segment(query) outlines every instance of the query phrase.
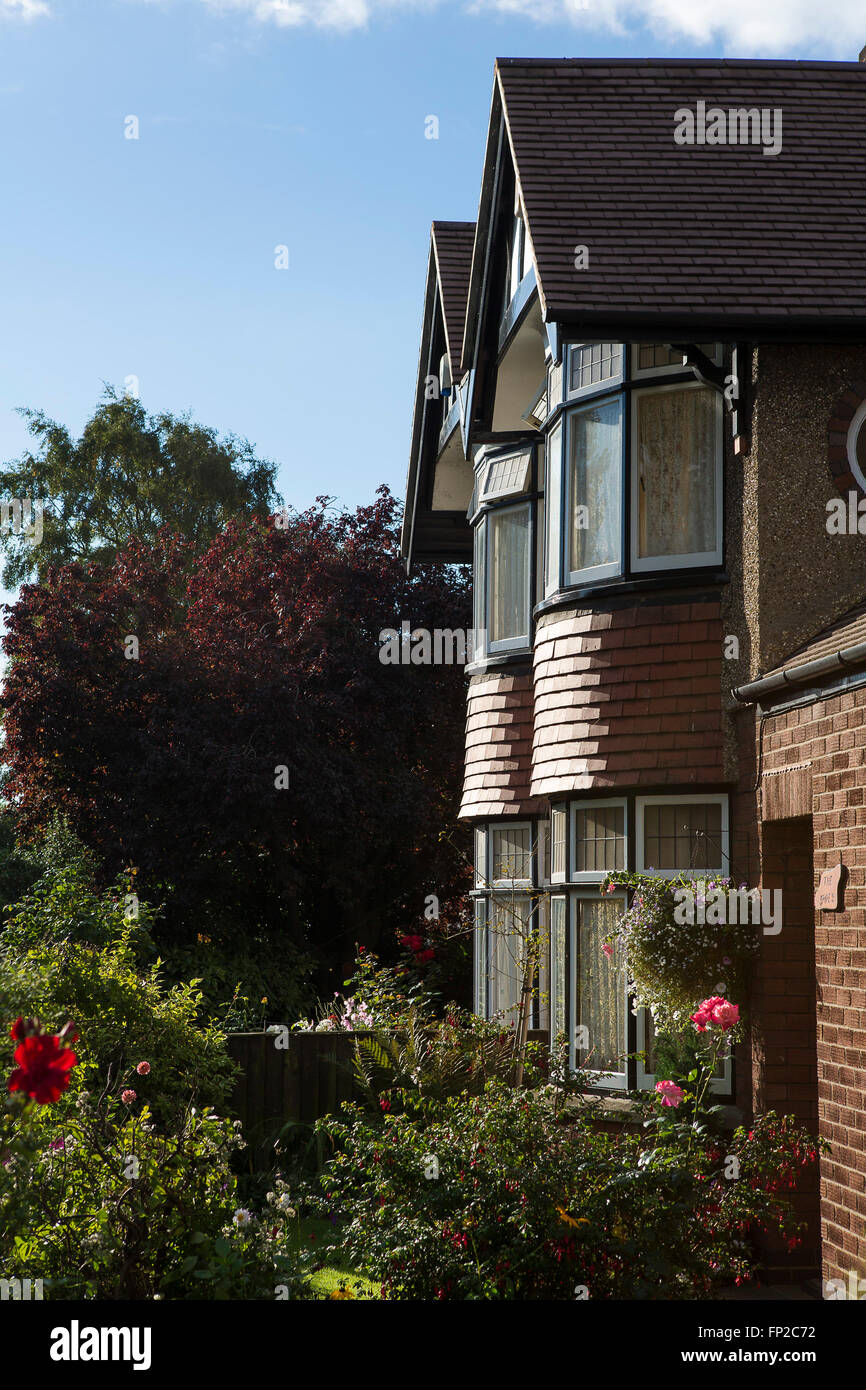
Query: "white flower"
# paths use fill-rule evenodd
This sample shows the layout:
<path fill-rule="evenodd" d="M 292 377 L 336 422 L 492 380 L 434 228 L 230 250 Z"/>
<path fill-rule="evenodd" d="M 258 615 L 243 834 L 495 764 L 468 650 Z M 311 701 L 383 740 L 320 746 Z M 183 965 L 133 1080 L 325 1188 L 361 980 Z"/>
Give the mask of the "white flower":
<path fill-rule="evenodd" d="M 233 1221 L 236 1226 L 242 1229 L 248 1227 L 252 1221 L 252 1214 L 246 1209 L 241 1208 L 236 1210 L 233 1215 Z"/>

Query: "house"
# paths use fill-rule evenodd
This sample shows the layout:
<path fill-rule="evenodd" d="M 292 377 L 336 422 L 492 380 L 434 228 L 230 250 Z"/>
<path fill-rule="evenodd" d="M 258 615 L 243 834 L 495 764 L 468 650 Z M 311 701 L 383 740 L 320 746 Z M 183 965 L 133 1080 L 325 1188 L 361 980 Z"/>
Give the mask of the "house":
<path fill-rule="evenodd" d="M 797 1115 L 832 1143 L 815 1186 L 797 1194 L 809 1234 L 795 1256 L 769 1249 L 766 1263 L 798 1278 L 822 1268 L 825 1280 L 866 1272 L 866 288 L 862 249 L 866 235 L 866 66 L 862 63 L 506 59 L 497 62 L 477 221 L 471 227 L 434 223 L 403 544 L 406 562 L 474 560 L 475 627 L 485 638 L 468 672 L 465 785 L 460 813 L 475 829 L 475 1009 L 485 1015 L 515 1010 L 522 971 L 514 952 L 515 924 L 545 913 L 532 1026 L 569 1037 L 571 1064 L 604 1069 L 603 1092 L 653 1087 L 656 1045 L 649 1019 L 630 1008 L 623 961 L 607 962 L 600 948 L 625 900 L 598 890 L 609 869 L 709 872 L 782 893 L 782 930 L 761 936 L 747 1039 L 713 1082 L 743 1116 L 769 1108 Z M 438 353 L 451 374 L 448 406 L 424 399 L 424 380 L 438 374 Z"/>

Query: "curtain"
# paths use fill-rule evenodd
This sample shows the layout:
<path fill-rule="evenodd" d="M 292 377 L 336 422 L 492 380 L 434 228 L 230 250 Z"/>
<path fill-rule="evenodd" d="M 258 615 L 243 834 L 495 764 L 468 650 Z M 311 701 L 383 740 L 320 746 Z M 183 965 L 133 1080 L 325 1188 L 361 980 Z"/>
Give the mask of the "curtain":
<path fill-rule="evenodd" d="M 580 899 L 579 904 L 578 991 L 576 1025 L 582 1025 L 588 1030 L 589 1040 L 586 1056 L 592 1070 L 605 1070 L 620 1073 L 626 1068 L 622 1058 L 626 1051 L 626 983 L 623 957 L 618 947 L 614 945 L 614 954 L 609 960 L 601 948 L 604 939 L 614 928 L 623 911 L 622 900 L 608 899 Z"/>
<path fill-rule="evenodd" d="M 550 899 L 551 971 L 551 1043 L 559 1033 L 566 1033 L 566 900 L 563 896 Z"/>
<path fill-rule="evenodd" d="M 713 552 L 717 544 L 716 445 L 717 432 L 715 391 L 709 389 L 686 389 L 679 391 L 653 391 L 637 395 L 638 553 L 640 557 L 692 555 Z"/>
<path fill-rule="evenodd" d="M 524 637 L 528 637 L 529 627 L 528 603 L 530 546 L 529 506 L 489 514 L 488 524 L 491 528 L 491 610 L 489 638 L 491 642 Z"/>

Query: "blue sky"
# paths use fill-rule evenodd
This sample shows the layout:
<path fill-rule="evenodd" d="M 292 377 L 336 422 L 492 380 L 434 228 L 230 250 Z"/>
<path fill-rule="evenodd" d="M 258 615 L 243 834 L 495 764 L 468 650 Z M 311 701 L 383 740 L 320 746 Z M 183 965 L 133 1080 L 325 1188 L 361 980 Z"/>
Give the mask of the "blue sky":
<path fill-rule="evenodd" d="M 403 495 L 430 220 L 475 218 L 495 55 L 752 56 L 854 58 L 866 38 L 866 14 L 849 0 L 819 7 L 807 0 L 609 0 L 427 0 L 0 0 L 0 325 L 0 457 L 17 458 L 28 440 L 16 406 L 39 406 L 77 433 L 100 396 L 102 384 L 136 376 L 148 410 L 190 411 L 202 423 L 247 437 L 262 456 L 278 461 L 280 489 L 292 505 L 303 506 L 325 491 L 351 507 L 369 500 L 381 480 Z M 439 140 L 424 139 L 425 117 L 439 117 Z M 128 116 L 139 118 L 139 140 L 123 137 Z M 278 245 L 288 246 L 289 270 L 273 265 Z"/>

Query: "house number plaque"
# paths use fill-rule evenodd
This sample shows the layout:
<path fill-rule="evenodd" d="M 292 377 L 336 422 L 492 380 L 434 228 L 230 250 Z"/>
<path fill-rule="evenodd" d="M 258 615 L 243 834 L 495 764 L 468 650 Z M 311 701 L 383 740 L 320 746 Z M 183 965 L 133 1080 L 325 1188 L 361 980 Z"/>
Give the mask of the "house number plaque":
<path fill-rule="evenodd" d="M 841 862 L 835 866 L 822 872 L 815 895 L 814 904 L 817 909 L 828 911 L 836 911 L 840 909 L 843 890 L 843 879 L 846 872 Z"/>

